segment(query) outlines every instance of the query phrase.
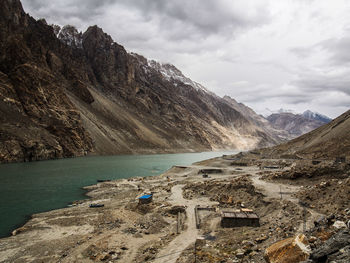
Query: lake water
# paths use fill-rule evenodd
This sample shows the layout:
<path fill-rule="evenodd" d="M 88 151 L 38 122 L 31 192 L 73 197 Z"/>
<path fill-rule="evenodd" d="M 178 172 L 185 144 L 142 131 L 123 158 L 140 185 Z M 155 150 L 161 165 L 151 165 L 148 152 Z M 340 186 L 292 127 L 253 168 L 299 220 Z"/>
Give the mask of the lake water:
<path fill-rule="evenodd" d="M 13 230 L 21 225 L 27 220 L 31 214 L 42 212 L 64 207 L 75 200 L 86 199 L 85 192 L 82 187 L 89 185 L 96 184 L 96 179 L 118 179 L 139 176 L 145 176 L 158 175 L 169 169 L 174 165 L 188 165 L 198 161 L 220 156 L 224 154 L 232 154 L 237 152 L 232 151 L 230 152 L 210 152 L 194 153 L 147 155 L 107 156 L 89 157 L 44 161 L 27 163 L 5 164 L 0 165 L 0 237 L 8 236 Z"/>

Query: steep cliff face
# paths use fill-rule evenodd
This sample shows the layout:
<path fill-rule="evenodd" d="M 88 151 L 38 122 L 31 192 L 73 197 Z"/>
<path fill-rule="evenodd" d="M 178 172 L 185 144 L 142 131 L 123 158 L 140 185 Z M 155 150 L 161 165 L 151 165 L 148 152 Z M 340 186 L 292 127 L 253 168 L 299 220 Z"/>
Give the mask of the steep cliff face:
<path fill-rule="evenodd" d="M 199 84 L 186 77 L 174 66 L 167 64 L 163 65 L 135 54 L 129 54 L 108 35 L 96 26 L 89 27 L 83 34 L 70 25 L 62 28 L 47 25 L 44 20 L 36 21 L 24 12 L 19 0 L 4 0 L 0 12 L 0 116 L 1 120 L 0 135 L 0 162 L 45 159 L 84 155 L 88 153 L 99 154 L 194 151 L 228 148 L 248 149 L 258 146 L 266 146 L 276 143 L 276 138 L 247 118 L 227 101 L 209 92 Z"/>
<path fill-rule="evenodd" d="M 66 157 L 83 155 L 87 152 L 92 150 L 92 141 L 82 125 L 79 113 L 66 95 L 66 90 L 74 89 L 73 82 L 66 79 L 61 74 L 64 70 L 64 64 L 57 54 L 66 51 L 53 34 L 52 29 L 43 23 L 34 20 L 23 12 L 20 1 L 3 1 L 0 13 L 0 75 L 1 103 L 0 150 L 0 161 L 26 161 Z M 51 66 L 55 67 L 55 70 L 51 70 Z"/>

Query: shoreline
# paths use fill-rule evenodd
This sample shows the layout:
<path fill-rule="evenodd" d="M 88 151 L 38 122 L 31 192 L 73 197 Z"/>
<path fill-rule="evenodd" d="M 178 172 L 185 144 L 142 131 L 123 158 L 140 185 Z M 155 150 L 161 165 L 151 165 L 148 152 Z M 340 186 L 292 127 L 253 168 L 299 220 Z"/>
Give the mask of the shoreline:
<path fill-rule="evenodd" d="M 52 161 L 61 160 L 71 159 L 97 157 L 102 157 L 125 156 L 130 156 L 147 155 L 151 155 L 174 154 L 188 154 L 195 153 L 218 152 L 231 152 L 240 151 L 244 152 L 249 150 L 239 149 L 241 150 L 233 149 L 217 149 L 213 150 L 207 149 L 203 149 L 199 151 L 192 149 L 182 149 L 177 151 L 178 150 L 172 151 L 173 150 L 165 151 L 146 151 L 148 150 L 143 151 L 128 153 L 103 154 L 93 153 L 88 153 L 84 155 L 80 155 L 74 156 L 68 157 L 70 156 L 60 158 L 42 159 L 26 161 L 27 160 L 19 161 L 13 161 L 1 162 L 0 160 L 0 165 L 15 164 L 37 163 L 38 162 Z"/>
<path fill-rule="evenodd" d="M 328 215 L 323 203 L 319 203 L 319 194 L 314 192 L 320 183 L 324 181 L 341 189 L 350 182 L 348 177 L 336 179 L 324 177 L 310 181 L 283 178 L 284 182 L 275 177 L 290 173 L 292 164 L 299 161 L 288 160 L 287 167 L 281 168 L 278 164 L 286 160 L 247 158 L 243 156 L 237 163 L 230 158 L 218 157 L 204 160 L 188 165 L 174 166 L 160 175 L 144 177 L 133 177 L 95 184 L 84 188 L 89 199 L 77 201 L 74 206 L 37 214 L 18 231 L 15 236 L 0 239 L 0 261 L 9 262 L 26 262 L 26 258 L 47 262 L 94 262 L 98 261 L 117 262 L 151 262 L 156 263 L 165 262 L 190 262 L 194 260 L 193 247 L 196 243 L 198 260 L 203 263 L 209 255 L 216 260 L 240 260 L 242 256 L 247 262 L 265 262 L 263 257 L 265 249 L 278 240 L 303 232 L 304 219 L 303 209 L 298 202 L 313 194 L 313 204 L 307 209 L 306 220 L 306 227 L 309 232 L 313 231 L 313 223 L 319 216 Z M 260 227 L 221 228 L 220 223 L 220 210 L 243 208 L 252 209 L 260 217 Z M 140 195 L 153 192 L 153 201 L 148 204 L 139 204 L 137 199 Z M 326 208 L 336 212 L 339 207 L 343 207 L 350 200 L 338 200 Z M 197 205 L 207 209 L 197 215 L 200 221 L 198 229 L 195 217 Z M 99 208 L 89 208 L 90 203 L 104 204 Z M 336 192 L 330 188 L 328 194 L 337 196 Z M 248 251 L 245 244 L 249 241 L 252 246 Z M 261 170 L 261 162 L 268 168 Z M 204 171 L 209 173 L 207 177 L 202 176 Z M 336 217 L 342 218 L 340 214 Z"/>
<path fill-rule="evenodd" d="M 0 240 L 6 238 L 13 236 L 13 232 L 23 227 L 36 215 L 62 209 L 70 207 L 76 202 L 78 202 L 91 199 L 91 198 L 92 197 L 88 196 L 89 190 L 85 189 L 85 187 L 92 186 L 94 185 L 89 185 L 79 188 L 82 190 L 84 190 L 84 192 L 83 196 L 87 197 L 84 199 L 75 200 L 71 202 L 69 202 L 66 206 L 58 208 L 50 209 L 46 211 L 43 211 L 38 213 L 34 213 L 29 215 L 25 215 L 25 219 L 26 218 L 23 223 L 19 223 L 16 227 L 9 231 L 7 235 L 5 236 L 0 236 Z"/>
<path fill-rule="evenodd" d="M 10 163 L 8 167 L 12 170 L 16 169 L 17 165 L 27 167 L 35 167 L 43 165 L 49 167 L 53 165 L 56 166 L 61 166 L 67 163 L 76 163 L 75 160 L 77 160 L 79 164 L 87 161 L 94 160 L 89 158 L 97 158 L 97 162 L 100 160 L 109 159 L 124 157 L 132 158 L 136 155 L 120 155 L 116 156 L 87 156 L 88 159 L 84 159 L 84 157 L 70 158 L 53 160 L 49 160 L 37 162 L 15 163 Z M 3 234 L 1 238 L 10 237 L 13 231 L 25 225 L 27 221 L 33 217 L 33 214 L 47 212 L 58 209 L 64 208 L 77 201 L 87 199 L 89 199 L 88 192 L 85 187 L 97 184 L 96 180 L 92 183 L 90 179 L 90 182 L 83 185 L 77 188 L 76 192 L 80 192 L 80 197 L 71 199 L 71 200 L 66 202 L 62 205 L 51 208 L 44 209 L 38 212 L 30 213 L 21 216 L 23 219 L 14 226 L 10 228 Z M 214 151 L 216 152 L 204 152 L 205 156 L 206 153 L 218 153 L 218 156 L 224 152 Z M 191 153 L 185 153 L 185 156 L 180 158 L 187 158 L 186 154 L 189 154 L 189 158 L 193 158 Z M 137 155 L 141 157 L 154 156 L 154 154 L 150 155 Z M 157 171 L 157 175 L 162 173 L 162 169 L 159 171 Z M 153 172 L 148 174 L 145 176 L 153 176 Z M 194 153 L 195 155 L 199 155 L 204 154 L 202 153 Z M 103 175 L 101 178 L 95 178 L 98 179 L 105 179 Z M 176 161 L 174 161 L 174 165 L 179 163 Z M 2 164 L 5 166 L 1 166 L 7 168 L 6 164 Z M 228 151 L 228 153 L 232 153 L 234 151 Z M 124 177 L 128 178 L 128 174 Z M 179 154 L 175 153 L 174 155 Z M 201 159 L 206 158 L 202 157 Z M 6 174 L 6 171 L 3 172 Z M 172 167 L 170 166 L 168 169 Z"/>

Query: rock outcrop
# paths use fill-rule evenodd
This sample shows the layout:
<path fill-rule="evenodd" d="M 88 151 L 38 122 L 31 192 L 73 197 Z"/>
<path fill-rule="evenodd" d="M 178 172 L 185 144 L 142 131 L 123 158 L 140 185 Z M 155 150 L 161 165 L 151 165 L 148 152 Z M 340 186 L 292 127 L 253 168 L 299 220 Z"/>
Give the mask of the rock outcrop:
<path fill-rule="evenodd" d="M 318 248 L 313 251 L 310 258 L 312 262 L 336 262 L 343 263 L 348 262 L 350 255 L 350 237 L 349 230 L 344 230 L 338 232 Z"/>
<path fill-rule="evenodd" d="M 298 236 L 279 241 L 273 244 L 265 250 L 264 259 L 269 263 L 295 263 L 302 262 L 308 259 L 310 255 L 310 249 L 306 246 L 308 245 L 306 237 L 302 234 L 298 235 Z"/>

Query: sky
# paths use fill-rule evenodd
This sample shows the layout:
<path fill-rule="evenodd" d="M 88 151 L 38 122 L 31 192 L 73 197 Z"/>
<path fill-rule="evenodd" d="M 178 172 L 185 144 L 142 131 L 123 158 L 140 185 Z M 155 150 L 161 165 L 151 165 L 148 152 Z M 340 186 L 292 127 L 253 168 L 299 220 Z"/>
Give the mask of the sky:
<path fill-rule="evenodd" d="M 334 118 L 350 108 L 350 1 L 346 0 L 173 0 L 64 0 L 57 1 L 46 0 L 21 0 L 25 11 L 35 18 L 45 18 L 49 24 L 54 23 L 62 26 L 68 24 L 73 25 L 83 32 L 91 25 L 98 25 L 118 43 L 124 46 L 128 51 L 137 53 L 160 62 L 173 64 L 187 76 L 220 96 L 227 95 L 249 106 L 259 113 L 266 115 L 281 108 L 299 113 L 308 109 Z"/>

